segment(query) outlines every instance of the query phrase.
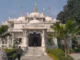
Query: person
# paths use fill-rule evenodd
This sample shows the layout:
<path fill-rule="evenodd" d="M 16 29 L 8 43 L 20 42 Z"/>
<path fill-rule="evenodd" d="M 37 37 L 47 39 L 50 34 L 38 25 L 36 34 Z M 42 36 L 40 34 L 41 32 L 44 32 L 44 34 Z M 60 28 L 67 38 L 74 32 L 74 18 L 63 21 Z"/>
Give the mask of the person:
<path fill-rule="evenodd" d="M 2 52 L 0 47 L 0 59 L 2 59 Z"/>
<path fill-rule="evenodd" d="M 0 60 L 8 60 L 8 59 L 7 55 L 3 48 L 1 49 L 0 47 Z"/>
<path fill-rule="evenodd" d="M 18 60 L 20 60 L 22 55 L 23 51 L 20 46 L 19 46 L 16 51 Z"/>

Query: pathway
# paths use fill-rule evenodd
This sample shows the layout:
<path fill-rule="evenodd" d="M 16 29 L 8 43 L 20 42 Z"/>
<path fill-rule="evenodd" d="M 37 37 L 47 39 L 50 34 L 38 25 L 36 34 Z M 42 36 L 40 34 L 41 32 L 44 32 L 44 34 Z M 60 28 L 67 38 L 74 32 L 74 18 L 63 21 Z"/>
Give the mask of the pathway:
<path fill-rule="evenodd" d="M 80 53 L 74 53 L 69 55 L 72 57 L 73 57 L 74 60 L 80 60 Z"/>
<path fill-rule="evenodd" d="M 51 60 L 53 59 L 46 55 L 44 56 L 24 56 L 20 59 L 23 60 Z M 16 58 L 16 60 L 17 60 L 17 59 Z"/>

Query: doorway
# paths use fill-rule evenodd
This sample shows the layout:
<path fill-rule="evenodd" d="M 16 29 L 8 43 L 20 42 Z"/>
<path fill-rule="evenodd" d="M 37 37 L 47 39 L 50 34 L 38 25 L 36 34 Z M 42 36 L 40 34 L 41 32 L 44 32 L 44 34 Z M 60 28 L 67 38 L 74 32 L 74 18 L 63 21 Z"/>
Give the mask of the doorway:
<path fill-rule="evenodd" d="M 41 34 L 39 33 L 33 32 L 35 33 L 30 33 L 28 36 L 28 42 L 30 47 L 36 46 L 34 47 L 40 47 L 41 45 Z"/>

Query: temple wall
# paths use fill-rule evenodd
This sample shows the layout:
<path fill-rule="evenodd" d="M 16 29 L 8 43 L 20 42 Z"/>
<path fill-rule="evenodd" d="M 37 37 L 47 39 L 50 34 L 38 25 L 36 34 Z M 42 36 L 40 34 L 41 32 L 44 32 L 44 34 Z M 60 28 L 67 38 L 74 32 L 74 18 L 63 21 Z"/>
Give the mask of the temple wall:
<path fill-rule="evenodd" d="M 23 33 L 21 32 L 16 32 L 14 35 L 15 38 L 22 38 L 23 37 Z"/>
<path fill-rule="evenodd" d="M 21 29 L 22 28 L 24 24 L 17 23 L 19 24 L 14 24 L 14 29 Z"/>

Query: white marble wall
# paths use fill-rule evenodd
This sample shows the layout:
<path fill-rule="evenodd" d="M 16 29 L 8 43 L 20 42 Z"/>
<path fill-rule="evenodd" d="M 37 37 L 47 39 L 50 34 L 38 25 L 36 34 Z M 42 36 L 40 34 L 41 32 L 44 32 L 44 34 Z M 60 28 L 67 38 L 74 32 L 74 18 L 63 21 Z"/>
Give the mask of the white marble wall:
<path fill-rule="evenodd" d="M 27 37 L 26 30 L 24 30 L 23 33 L 23 45 L 22 43 L 23 46 L 21 47 L 27 47 Z"/>

